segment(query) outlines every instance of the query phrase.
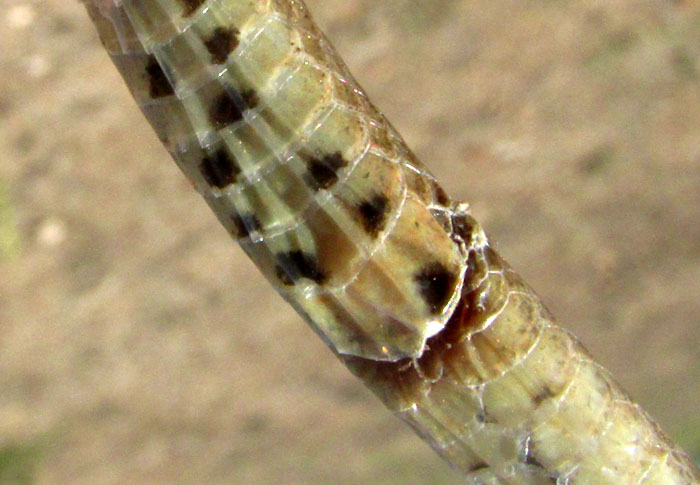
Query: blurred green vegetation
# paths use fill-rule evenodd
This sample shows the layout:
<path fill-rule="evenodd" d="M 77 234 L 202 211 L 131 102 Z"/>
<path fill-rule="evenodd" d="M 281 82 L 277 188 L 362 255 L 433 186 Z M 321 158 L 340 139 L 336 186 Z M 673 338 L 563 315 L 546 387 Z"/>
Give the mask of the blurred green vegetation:
<path fill-rule="evenodd" d="M 36 470 L 42 456 L 41 447 L 38 443 L 10 443 L 0 447 L 0 484 L 26 485 L 34 483 Z"/>

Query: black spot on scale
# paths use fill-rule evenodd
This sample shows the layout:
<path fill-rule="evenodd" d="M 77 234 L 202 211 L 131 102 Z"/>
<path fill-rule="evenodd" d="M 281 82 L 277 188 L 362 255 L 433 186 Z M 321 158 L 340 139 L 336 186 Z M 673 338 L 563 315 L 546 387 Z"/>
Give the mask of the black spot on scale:
<path fill-rule="evenodd" d="M 204 44 L 211 56 L 213 64 L 223 64 L 227 59 L 231 52 L 233 52 L 239 43 L 238 36 L 240 34 L 239 30 L 234 27 L 217 27 L 209 37 L 204 40 Z"/>
<path fill-rule="evenodd" d="M 277 265 L 276 269 L 277 275 L 281 282 L 288 286 L 292 285 L 298 280 L 302 278 L 307 278 L 321 285 L 326 280 L 326 276 L 321 269 L 315 256 L 299 250 L 295 250 L 288 252 L 277 254 Z"/>
<path fill-rule="evenodd" d="M 307 161 L 310 177 L 309 184 L 316 190 L 323 189 L 327 189 L 334 185 L 338 180 L 338 171 L 347 165 L 347 162 L 339 151 L 334 153 L 321 156 L 305 155 L 300 155 Z"/>
<path fill-rule="evenodd" d="M 260 230 L 262 226 L 258 218 L 253 214 L 235 215 L 231 217 L 236 232 L 235 237 L 239 238 L 249 237 L 251 232 Z"/>
<path fill-rule="evenodd" d="M 434 262 L 426 265 L 420 271 L 414 278 L 418 286 L 421 295 L 428 306 L 431 313 L 435 315 L 440 314 L 452 295 L 453 290 L 457 281 L 457 276 L 448 270 L 442 262 Z"/>
<path fill-rule="evenodd" d="M 207 183 L 218 188 L 223 188 L 230 184 L 234 183 L 237 176 L 240 172 L 240 168 L 235 159 L 226 149 L 220 148 L 214 153 L 205 157 L 200 164 L 200 170 Z"/>
<path fill-rule="evenodd" d="M 389 205 L 389 200 L 384 194 L 377 194 L 370 199 L 361 203 L 358 207 L 358 211 L 360 215 L 362 224 L 366 232 L 373 238 L 377 236 L 385 227 Z"/>
<path fill-rule="evenodd" d="M 170 96 L 174 94 L 174 90 L 164 71 L 158 62 L 154 55 L 150 55 L 145 68 L 149 83 L 149 94 L 151 98 L 160 98 Z"/>
<path fill-rule="evenodd" d="M 209 110 L 209 120 L 216 130 L 222 129 L 230 125 L 243 119 L 243 112 L 248 109 L 254 108 L 259 104 L 259 99 L 256 93 L 252 90 L 248 90 L 241 93 L 234 90 L 226 90 L 214 98 Z"/>
<path fill-rule="evenodd" d="M 196 12 L 201 5 L 206 1 L 204 0 L 181 0 L 184 6 L 183 16 L 187 17 L 191 15 Z"/>

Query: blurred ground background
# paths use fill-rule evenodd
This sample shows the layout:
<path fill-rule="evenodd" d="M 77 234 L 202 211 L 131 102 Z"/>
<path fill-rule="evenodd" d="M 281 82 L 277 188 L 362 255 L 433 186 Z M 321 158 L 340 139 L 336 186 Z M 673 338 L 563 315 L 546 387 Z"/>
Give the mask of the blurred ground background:
<path fill-rule="evenodd" d="M 101 48 L 81 5 L 67 0 L 0 0 L 0 387 L 0 483 L 227 483 L 452 484 L 460 481 L 341 366 L 232 244 L 152 135 Z M 309 0 L 310 6 L 372 98 L 457 199 L 468 200 L 502 252 L 543 297 L 563 325 L 571 329 L 683 446 L 700 458 L 700 7 L 697 1 L 643 0 L 573 1 Z"/>

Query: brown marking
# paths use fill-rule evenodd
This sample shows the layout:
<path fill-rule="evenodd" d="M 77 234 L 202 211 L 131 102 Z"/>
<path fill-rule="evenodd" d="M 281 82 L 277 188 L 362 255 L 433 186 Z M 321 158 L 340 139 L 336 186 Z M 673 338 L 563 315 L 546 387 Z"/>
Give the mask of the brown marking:
<path fill-rule="evenodd" d="M 304 154 L 299 154 L 307 161 L 310 177 L 309 184 L 316 190 L 327 189 L 334 185 L 338 180 L 338 171 L 349 163 L 345 160 L 340 152 L 321 156 L 316 156 Z"/>
<path fill-rule="evenodd" d="M 458 278 L 458 276 L 447 269 L 443 263 L 439 262 L 433 262 L 424 266 L 414 279 L 418 285 L 420 293 L 428 307 L 431 314 L 436 315 L 440 314 L 449 300 L 451 296 Z"/>
<path fill-rule="evenodd" d="M 437 201 L 441 206 L 445 207 L 449 207 L 451 204 L 451 200 L 446 192 L 437 182 L 433 182 L 435 195 Z"/>
<path fill-rule="evenodd" d="M 475 221 L 469 215 L 461 213 L 452 217 L 452 221 L 455 235 L 456 235 L 463 241 L 468 244 L 469 244 L 472 238 L 475 228 Z"/>
<path fill-rule="evenodd" d="M 276 254 L 278 262 L 276 270 L 278 277 L 282 283 L 288 286 L 292 285 L 298 280 L 302 278 L 307 278 L 321 285 L 326 280 L 326 276 L 320 268 L 317 258 L 313 255 L 304 252 L 300 250 L 295 250 L 289 252 Z"/>
<path fill-rule="evenodd" d="M 371 237 L 376 238 L 379 233 L 384 229 L 386 222 L 389 206 L 389 199 L 383 194 L 377 194 L 370 199 L 363 202 L 358 206 L 358 211 L 360 215 L 362 224 L 364 229 Z"/>
<path fill-rule="evenodd" d="M 470 467 L 469 468 L 468 473 L 474 473 L 489 468 L 489 466 L 487 463 L 482 461 L 483 462 L 478 462 Z"/>
<path fill-rule="evenodd" d="M 217 131 L 224 128 L 243 119 L 243 111 L 256 107 L 259 102 L 259 99 L 254 91 L 248 90 L 241 93 L 231 90 L 226 90 L 217 96 L 210 107 L 209 112 L 209 120 Z"/>
<path fill-rule="evenodd" d="M 553 397 L 556 395 L 549 387 L 550 386 L 545 385 L 533 398 L 534 403 L 538 406 L 544 401 Z"/>
<path fill-rule="evenodd" d="M 241 95 L 244 103 L 247 109 L 251 109 L 255 108 L 259 104 L 260 100 L 256 92 L 252 88 L 247 90 L 243 91 Z"/>
<path fill-rule="evenodd" d="M 214 154 L 205 156 L 200 165 L 200 170 L 207 183 L 220 189 L 225 187 L 230 184 L 234 183 L 237 176 L 241 171 L 234 157 L 224 148 L 220 148 Z"/>
<path fill-rule="evenodd" d="M 212 62 L 215 64 L 223 64 L 239 44 L 238 35 L 240 34 L 239 30 L 234 27 L 217 27 L 213 32 L 211 36 L 204 40 L 204 44 L 212 57 Z"/>
<path fill-rule="evenodd" d="M 184 5 L 183 17 L 184 16 L 186 17 L 191 15 L 196 12 L 199 8 L 206 0 L 181 0 Z"/>
<path fill-rule="evenodd" d="M 158 62 L 154 55 L 150 55 L 145 68 L 149 83 L 149 96 L 154 99 L 170 96 L 174 94 L 174 90 L 163 69 Z"/>
<path fill-rule="evenodd" d="M 238 238 L 242 238 L 249 237 L 252 231 L 259 231 L 261 228 L 261 224 L 258 218 L 253 214 L 245 214 L 241 215 L 230 216 L 236 232 L 235 235 Z"/>

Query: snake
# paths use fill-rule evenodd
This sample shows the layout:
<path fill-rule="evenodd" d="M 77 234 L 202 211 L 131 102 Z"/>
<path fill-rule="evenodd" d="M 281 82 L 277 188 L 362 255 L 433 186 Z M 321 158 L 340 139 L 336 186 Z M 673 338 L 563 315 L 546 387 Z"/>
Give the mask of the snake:
<path fill-rule="evenodd" d="M 358 84 L 300 0 L 83 0 L 109 55 L 165 148 L 223 225 L 277 291 L 297 311 L 342 363 L 471 484 L 700 484 L 700 471 L 571 333 L 560 327 L 537 295 L 498 254 L 467 203 L 453 201 Z"/>

